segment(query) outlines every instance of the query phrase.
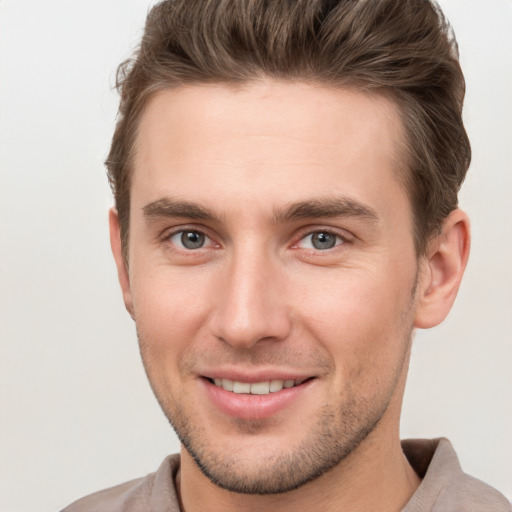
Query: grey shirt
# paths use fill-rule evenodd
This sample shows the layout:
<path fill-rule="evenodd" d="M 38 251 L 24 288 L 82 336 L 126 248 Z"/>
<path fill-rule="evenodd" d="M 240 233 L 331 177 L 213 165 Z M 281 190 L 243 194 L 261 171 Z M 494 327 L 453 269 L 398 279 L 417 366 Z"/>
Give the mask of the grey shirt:
<path fill-rule="evenodd" d="M 449 441 L 444 438 L 434 440 L 410 440 L 402 441 L 402 448 L 411 465 L 422 479 L 422 483 L 401 512 L 512 512 L 512 507 L 505 497 L 495 489 L 463 472 L 457 457 Z M 179 466 L 179 454 L 166 457 L 157 472 L 96 493 L 83 498 L 66 507 L 62 512 L 180 512 L 175 484 L 175 476 Z"/>

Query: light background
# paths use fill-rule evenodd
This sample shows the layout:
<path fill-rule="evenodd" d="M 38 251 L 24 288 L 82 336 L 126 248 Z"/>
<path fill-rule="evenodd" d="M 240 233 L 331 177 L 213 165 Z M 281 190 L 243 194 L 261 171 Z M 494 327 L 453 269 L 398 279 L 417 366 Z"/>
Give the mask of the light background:
<path fill-rule="evenodd" d="M 117 63 L 127 57 L 139 38 L 148 5 L 144 0 L 93 0 L 83 1 L 0 0 L 0 491 L 0 512 L 53 512 L 82 495 L 154 471 L 166 454 L 178 450 L 178 443 L 152 396 L 140 363 L 133 325 L 123 307 L 108 244 L 106 213 L 111 201 L 102 163 L 108 151 L 118 100 L 111 88 Z M 467 80 L 466 122 L 475 154 L 461 202 L 473 219 L 473 250 L 466 278 L 452 314 L 442 327 L 417 334 L 402 425 L 402 437 L 450 437 L 466 471 L 488 482 L 512 498 L 512 99 L 512 0 L 446 0 L 441 3 L 456 30 Z"/>

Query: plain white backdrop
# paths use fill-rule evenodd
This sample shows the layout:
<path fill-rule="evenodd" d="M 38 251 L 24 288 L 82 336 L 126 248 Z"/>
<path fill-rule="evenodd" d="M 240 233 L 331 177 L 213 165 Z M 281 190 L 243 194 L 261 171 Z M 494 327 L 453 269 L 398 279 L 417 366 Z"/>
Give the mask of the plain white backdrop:
<path fill-rule="evenodd" d="M 88 493 L 154 471 L 166 455 L 179 449 L 178 442 L 153 398 L 140 363 L 134 327 L 123 306 L 108 243 L 107 210 L 112 202 L 102 163 L 108 151 L 118 102 L 112 88 L 117 64 L 129 55 L 140 35 L 148 6 L 147 0 L 51 0 L 0 0 L 0 512 L 51 512 Z M 467 83 L 466 121 L 475 156 L 460 201 L 472 218 L 473 245 L 469 268 L 452 314 L 441 327 L 416 334 L 402 424 L 402 437 L 450 437 L 467 472 L 497 487 L 512 499 L 512 64 L 512 0 L 443 0 L 441 4 L 457 32 Z"/>

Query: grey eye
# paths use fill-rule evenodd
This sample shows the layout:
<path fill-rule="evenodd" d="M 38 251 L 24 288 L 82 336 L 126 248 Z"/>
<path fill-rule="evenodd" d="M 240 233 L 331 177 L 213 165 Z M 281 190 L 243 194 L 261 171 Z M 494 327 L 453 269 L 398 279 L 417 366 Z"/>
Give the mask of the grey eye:
<path fill-rule="evenodd" d="M 317 232 L 310 235 L 311 237 L 311 243 L 314 248 L 318 250 L 323 250 L 330 249 L 336 246 L 337 242 L 337 236 L 331 233 L 325 232 Z"/>
<path fill-rule="evenodd" d="M 205 245 L 206 237 L 203 233 L 195 231 L 181 231 L 174 234 L 171 238 L 172 243 L 179 246 L 181 245 L 183 248 L 191 250 L 202 248 Z"/>
<path fill-rule="evenodd" d="M 344 243 L 343 239 L 340 235 L 327 231 L 317 231 L 307 235 L 299 242 L 298 246 L 304 249 L 321 251 L 331 249 Z"/>

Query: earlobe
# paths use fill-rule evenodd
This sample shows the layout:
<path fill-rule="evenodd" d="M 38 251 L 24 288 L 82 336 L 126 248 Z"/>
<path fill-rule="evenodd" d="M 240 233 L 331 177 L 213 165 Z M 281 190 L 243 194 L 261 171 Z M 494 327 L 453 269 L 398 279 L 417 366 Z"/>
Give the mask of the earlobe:
<path fill-rule="evenodd" d="M 117 210 L 114 208 L 109 209 L 109 218 L 110 238 L 111 248 L 117 268 L 118 277 L 122 292 L 125 306 L 130 315 L 134 318 L 134 314 L 132 296 L 130 286 L 129 275 L 126 261 L 123 252 L 118 214 Z"/>
<path fill-rule="evenodd" d="M 461 209 L 452 211 L 444 222 L 441 233 L 430 242 L 428 251 L 421 264 L 420 278 L 417 293 L 417 305 L 414 326 L 420 328 L 429 328 L 439 324 L 446 318 L 454 302 L 468 261 L 470 244 L 470 230 L 468 217 Z"/>

